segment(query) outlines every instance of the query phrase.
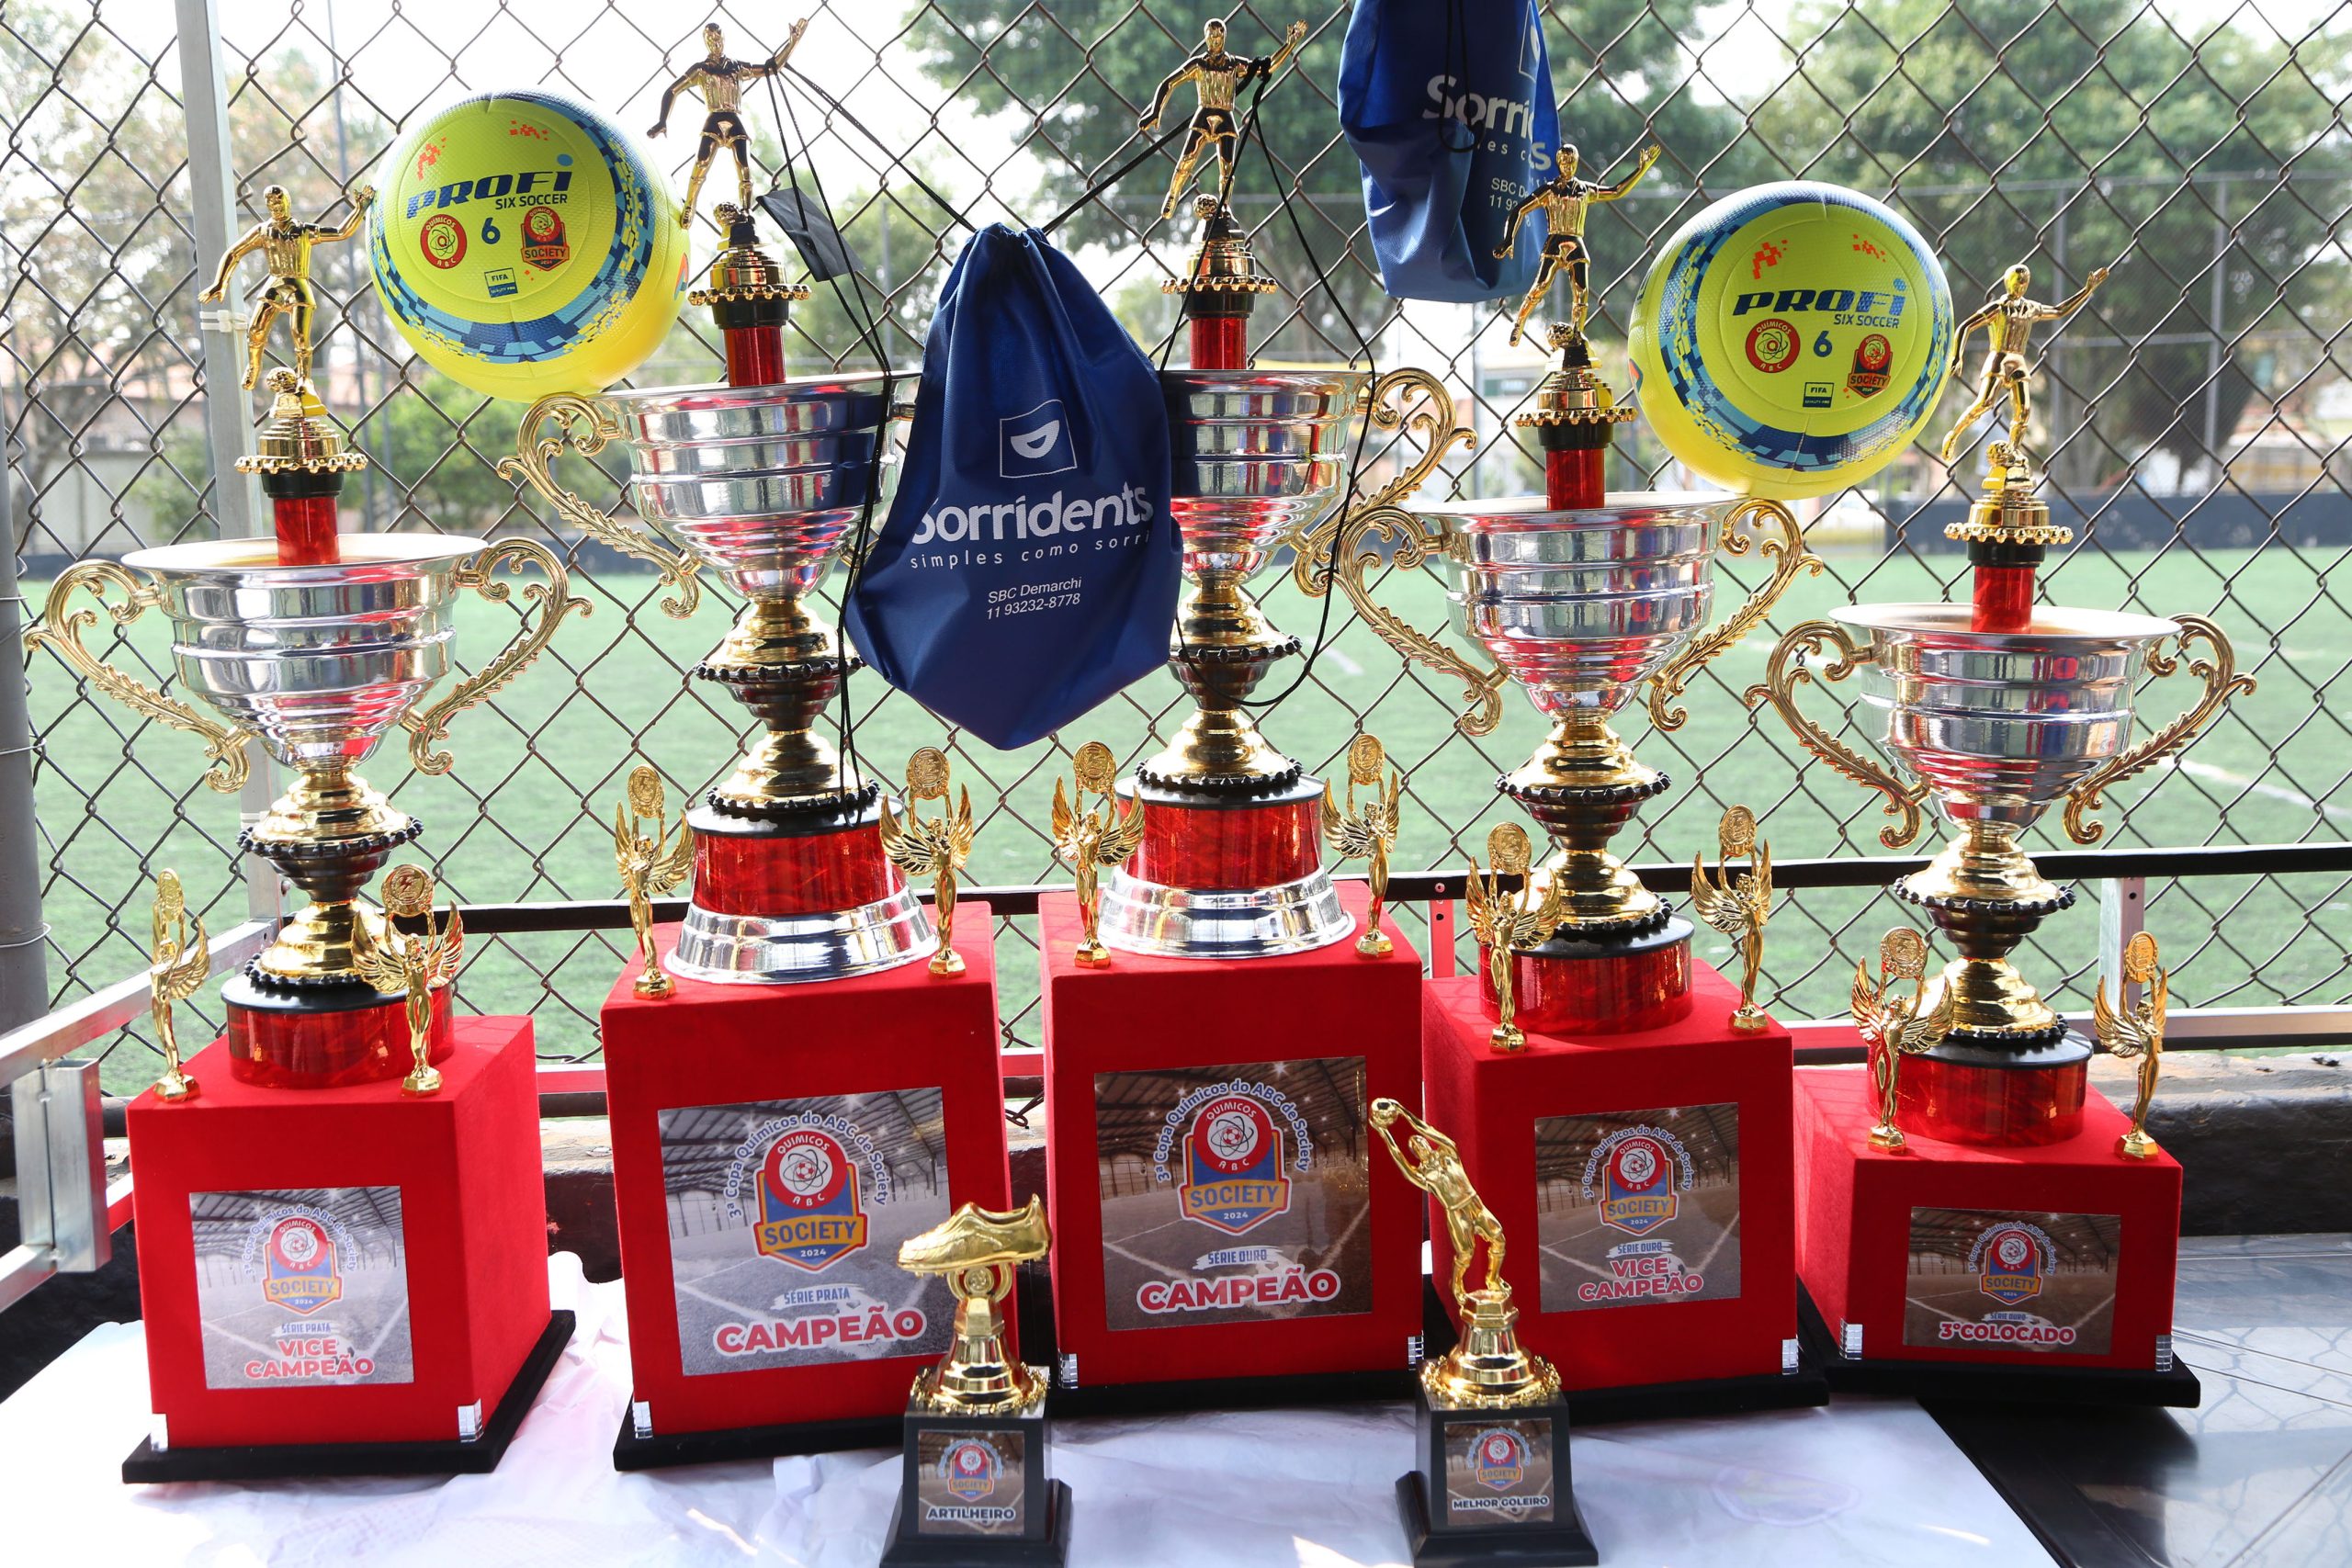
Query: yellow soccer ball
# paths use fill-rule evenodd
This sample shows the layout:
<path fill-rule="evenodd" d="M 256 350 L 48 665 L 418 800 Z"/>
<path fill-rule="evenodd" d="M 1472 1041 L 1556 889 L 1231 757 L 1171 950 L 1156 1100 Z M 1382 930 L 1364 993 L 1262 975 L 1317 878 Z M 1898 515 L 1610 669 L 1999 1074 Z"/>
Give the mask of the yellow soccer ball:
<path fill-rule="evenodd" d="M 368 227 L 370 264 L 380 299 L 401 334 L 424 360 L 470 389 L 526 400 L 552 392 L 598 392 L 630 373 L 658 348 L 676 318 L 685 286 L 687 236 L 661 173 L 624 130 L 592 109 L 560 95 L 519 89 L 471 97 L 441 109 L 408 133 L 387 158 Z"/>
<path fill-rule="evenodd" d="M 1636 305 L 1628 344 L 1642 413 L 1668 449 L 1695 472 L 1740 493 L 1780 499 L 1821 495 L 1860 481 L 1902 453 L 1931 415 L 1951 368 L 1953 312 L 1948 281 L 1932 250 L 1907 221 L 1883 204 L 1854 191 L 1815 182 L 1790 181 L 1739 191 L 1697 214 L 1668 243 L 1654 261 Z"/>

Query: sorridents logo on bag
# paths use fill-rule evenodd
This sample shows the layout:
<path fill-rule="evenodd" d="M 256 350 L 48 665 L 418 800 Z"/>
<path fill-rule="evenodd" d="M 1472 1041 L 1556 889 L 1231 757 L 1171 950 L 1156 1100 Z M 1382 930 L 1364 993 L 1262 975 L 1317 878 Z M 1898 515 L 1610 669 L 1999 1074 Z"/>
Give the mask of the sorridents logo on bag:
<path fill-rule="evenodd" d="M 1000 477 L 1011 479 L 1040 477 L 1076 469 L 1075 444 L 1061 399 L 1048 400 L 1023 414 L 1000 420 Z"/>
<path fill-rule="evenodd" d="M 1598 1213 L 1604 1225 L 1638 1236 L 1671 1221 L 1679 1210 L 1678 1191 L 1688 1191 L 1693 1180 L 1693 1164 L 1685 1145 L 1674 1134 L 1663 1129 L 1644 1125 L 1622 1129 L 1603 1140 L 1589 1157 L 1581 1177 L 1580 1194 L 1589 1200 L 1599 1196 Z"/>
<path fill-rule="evenodd" d="M 965 1502 L 975 1502 L 993 1494 L 1001 1468 L 1000 1459 L 993 1445 L 977 1438 L 961 1438 L 949 1444 L 937 1463 L 947 1492 Z"/>
<path fill-rule="evenodd" d="M 768 1148 L 759 1172 L 760 1220 L 753 1230 L 756 1251 L 811 1272 L 820 1272 L 867 1244 L 867 1219 L 859 1203 L 859 1167 L 835 1137 L 820 1128 L 801 1125 L 782 1133 Z"/>
<path fill-rule="evenodd" d="M 1458 86 L 1458 77 L 1442 72 L 1428 79 L 1427 94 L 1433 107 L 1423 109 L 1422 119 L 1457 118 L 1473 130 L 1532 140 L 1534 134 L 1534 105 L 1532 98 L 1512 99 L 1469 91 L 1457 96 L 1451 90 Z"/>
<path fill-rule="evenodd" d="M 1508 1490 L 1523 1481 L 1530 1451 L 1526 1440 L 1518 1431 L 1498 1427 L 1479 1433 L 1471 1447 L 1471 1473 L 1476 1481 L 1497 1491 Z"/>
<path fill-rule="evenodd" d="M 1972 1247 L 1968 1261 L 1981 1292 L 2011 1306 L 2039 1294 L 2054 1260 L 2054 1246 L 2046 1233 L 2027 1222 L 2010 1221 L 1996 1224 L 1979 1235 Z"/>
<path fill-rule="evenodd" d="M 264 1296 L 273 1304 L 301 1315 L 310 1315 L 338 1301 L 344 1292 L 335 1244 L 322 1224 L 307 1215 L 294 1214 L 278 1219 L 271 1227 L 265 1251 Z"/>
<path fill-rule="evenodd" d="M 1184 1179 L 1179 1190 L 1184 1217 L 1233 1235 L 1241 1235 L 1288 1209 L 1291 1183 L 1283 1171 L 1283 1139 L 1265 1106 L 1247 1094 L 1229 1094 L 1204 1103 L 1197 1111 L 1184 1141 Z"/>

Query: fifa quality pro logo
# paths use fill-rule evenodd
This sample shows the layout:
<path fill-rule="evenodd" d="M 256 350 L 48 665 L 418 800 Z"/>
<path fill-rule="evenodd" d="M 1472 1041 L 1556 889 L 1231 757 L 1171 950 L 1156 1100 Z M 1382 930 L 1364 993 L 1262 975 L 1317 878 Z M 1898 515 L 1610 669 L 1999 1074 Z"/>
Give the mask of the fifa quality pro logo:
<path fill-rule="evenodd" d="M 1029 412 L 1000 420 L 1000 477 L 1008 479 L 1037 478 L 1077 468 L 1073 440 L 1061 399 L 1048 400 Z"/>

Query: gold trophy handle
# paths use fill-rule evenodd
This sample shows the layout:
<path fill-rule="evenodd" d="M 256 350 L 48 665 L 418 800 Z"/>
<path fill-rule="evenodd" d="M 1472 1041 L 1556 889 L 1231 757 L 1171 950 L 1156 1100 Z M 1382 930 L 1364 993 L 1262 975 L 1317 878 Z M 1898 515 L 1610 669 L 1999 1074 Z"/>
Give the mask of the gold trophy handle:
<path fill-rule="evenodd" d="M 2227 636 L 2212 622 L 2199 615 L 2172 616 L 2182 626 L 2175 654 L 2165 655 L 2159 645 L 2149 648 L 2145 664 L 2158 677 L 2174 673 L 2192 643 L 2202 641 L 2213 650 L 2211 660 L 2189 658 L 2190 671 L 2203 681 L 2203 693 L 2190 708 L 2137 746 L 2106 761 L 2081 781 L 2070 795 L 2064 813 L 2064 829 L 2075 842 L 2089 846 L 2104 837 L 2105 826 L 2086 815 L 2100 808 L 2106 789 L 2150 766 L 2160 758 L 2181 750 L 2217 716 L 2232 696 L 2255 691 L 2255 678 L 2236 671 L 2233 647 Z"/>
<path fill-rule="evenodd" d="M 425 774 L 445 774 L 454 763 L 450 753 L 435 746 L 447 737 L 449 720 L 503 687 L 543 652 L 563 617 L 575 610 L 585 615 L 592 610 L 588 600 L 569 595 L 569 574 L 560 558 L 546 547 L 529 539 L 510 537 L 494 541 L 458 564 L 453 577 L 456 586 L 475 589 L 484 599 L 500 604 L 510 598 L 510 585 L 493 579 L 492 570 L 503 562 L 535 565 L 549 581 L 526 586 L 525 598 L 537 602 L 539 612 L 521 627 L 494 659 L 430 705 L 402 720 L 411 732 L 410 750 L 413 764 Z"/>
<path fill-rule="evenodd" d="M 1745 556 L 1759 537 L 1743 531 L 1742 525 L 1770 520 L 1778 525 L 1777 536 L 1761 538 L 1761 550 L 1774 565 L 1770 574 L 1725 621 L 1692 638 L 1651 679 L 1648 704 L 1654 728 L 1672 732 L 1687 722 L 1687 712 L 1678 701 L 1688 684 L 1712 660 L 1736 645 L 1761 622 L 1801 572 L 1821 573 L 1825 561 L 1804 548 L 1801 528 L 1792 513 L 1777 501 L 1748 497 L 1727 512 L 1721 528 L 1721 548 L 1725 555 Z"/>
<path fill-rule="evenodd" d="M 1379 551 L 1366 547 L 1374 536 L 1395 540 L 1392 562 L 1398 569 L 1415 570 L 1445 543 L 1443 533 L 1429 534 L 1414 515 L 1391 503 L 1347 513 L 1340 532 L 1336 561 L 1318 552 L 1311 559 L 1322 586 L 1313 592 L 1327 592 L 1332 576 L 1361 617 L 1388 645 L 1405 658 L 1462 682 L 1464 704 L 1454 723 L 1467 736 L 1487 735 L 1498 725 L 1502 709 L 1501 690 L 1509 677 L 1498 665 L 1482 669 L 1445 642 L 1420 631 L 1374 599 L 1366 578 L 1382 561 Z"/>
<path fill-rule="evenodd" d="M 1805 748 L 1841 774 L 1886 796 L 1885 814 L 1899 820 L 1880 829 L 1880 841 L 1889 849 L 1901 849 L 1917 838 L 1925 821 L 1919 806 L 1929 792 L 1925 783 L 1906 787 L 1884 768 L 1851 749 L 1806 716 L 1797 705 L 1796 687 L 1813 682 L 1814 671 L 1795 660 L 1799 653 L 1821 654 L 1834 649 L 1837 657 L 1819 670 L 1823 682 L 1840 682 L 1869 660 L 1869 646 L 1851 641 L 1835 622 L 1818 619 L 1794 626 L 1779 640 L 1769 660 L 1766 682 L 1748 688 L 1743 700 L 1750 709 L 1768 699 Z"/>
<path fill-rule="evenodd" d="M 1419 368 L 1408 367 L 1381 374 L 1368 388 L 1363 412 L 1374 427 L 1403 432 L 1419 442 L 1420 453 L 1387 484 L 1352 506 L 1340 506 L 1307 528 L 1292 528 L 1286 540 L 1294 553 L 1293 578 L 1303 592 L 1317 598 L 1329 590 L 1329 572 L 1318 569 L 1352 511 L 1393 507 L 1419 490 L 1445 456 L 1458 445 L 1468 450 L 1476 447 L 1476 432 L 1457 423 L 1452 396 L 1437 378 Z"/>
<path fill-rule="evenodd" d="M 208 764 L 203 781 L 221 793 L 235 793 L 248 777 L 250 763 L 244 748 L 258 733 L 243 724 L 224 724 L 207 716 L 187 703 L 166 696 L 100 660 L 83 644 L 82 634 L 97 621 L 97 611 L 87 608 L 69 612 L 66 606 L 76 591 L 85 589 L 106 608 L 117 626 L 128 626 L 148 608 L 161 604 L 162 592 L 117 562 L 89 559 L 71 566 L 53 581 L 38 624 L 24 633 L 27 649 L 46 645 L 80 678 L 141 716 L 193 734 L 204 740 Z M 119 589 L 124 597 L 119 605 L 104 603 L 107 589 Z"/>
<path fill-rule="evenodd" d="M 567 446 L 582 457 L 592 457 L 622 434 L 618 419 L 607 403 L 569 393 L 543 397 L 525 412 L 518 434 L 516 453 L 499 461 L 496 471 L 510 480 L 524 479 L 554 505 L 560 515 L 596 541 L 655 567 L 660 574 L 658 588 L 672 591 L 662 602 L 662 612 L 673 618 L 690 617 L 699 603 L 698 562 L 668 547 L 650 528 L 620 523 L 555 480 L 550 464 Z"/>

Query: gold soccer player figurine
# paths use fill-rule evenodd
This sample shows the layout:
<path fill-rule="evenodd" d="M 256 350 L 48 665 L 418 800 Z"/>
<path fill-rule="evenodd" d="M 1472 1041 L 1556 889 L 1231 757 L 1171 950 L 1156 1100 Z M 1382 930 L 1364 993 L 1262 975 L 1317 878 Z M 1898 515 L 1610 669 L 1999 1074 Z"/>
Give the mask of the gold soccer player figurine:
<path fill-rule="evenodd" d="M 675 994 L 675 981 L 659 967 L 655 952 L 651 899 L 675 888 L 691 867 L 695 840 L 684 807 L 673 828 L 666 826 L 666 803 L 660 774 L 651 765 L 641 763 L 633 769 L 627 783 L 625 801 L 616 807 L 615 823 L 616 863 L 625 886 L 636 945 L 644 968 L 631 989 L 639 998 L 661 998 Z M 651 833 L 640 830 L 639 823 L 650 820 Z"/>
<path fill-rule="evenodd" d="M 938 1363 L 916 1375 L 910 1402 L 927 1411 L 955 1414 L 1017 1414 L 1033 1408 L 1045 1398 L 1050 1383 L 1043 1369 L 1011 1359 L 1004 1346 L 1002 1304 L 1013 1291 L 1015 1265 L 1046 1256 L 1051 1238 L 1041 1200 L 1034 1194 L 1024 1209 L 993 1213 L 965 1202 L 947 1220 L 901 1244 L 899 1265 L 912 1274 L 943 1277 L 958 1303 L 954 1318 L 953 1343 Z"/>
<path fill-rule="evenodd" d="M 301 384 L 310 383 L 312 360 L 311 333 L 315 303 L 310 282 L 312 249 L 318 243 L 345 241 L 359 231 L 376 195 L 372 186 L 360 186 L 348 193 L 352 210 L 343 224 L 334 228 L 292 220 L 288 193 L 281 186 L 270 185 L 263 193 L 267 217 L 235 240 L 221 257 L 213 282 L 199 297 L 205 303 L 219 303 L 240 260 L 256 250 L 263 252 L 269 276 L 247 327 L 247 366 L 241 386 L 250 391 L 257 383 L 268 329 L 281 313 L 291 317 L 295 373 Z"/>
<path fill-rule="evenodd" d="M 383 945 L 369 944 L 356 955 L 360 973 L 380 991 L 405 991 L 413 1070 L 402 1082 L 403 1094 L 429 1097 L 442 1088 L 442 1075 L 429 1063 L 429 1039 L 432 1016 L 431 988 L 451 983 L 462 960 L 464 938 L 462 920 L 455 906 L 439 933 L 432 931 L 433 879 L 418 866 L 405 864 L 392 869 L 382 885 L 382 904 L 388 919 Z M 425 930 L 413 936 L 391 927 L 389 919 L 422 917 Z"/>
<path fill-rule="evenodd" d="M 1951 463 L 1964 435 L 1980 417 L 2006 395 L 2010 409 L 2006 456 L 1994 454 L 1996 463 L 2018 471 L 2010 479 L 2014 484 L 2030 467 L 2025 443 L 2030 420 L 2030 378 L 2033 370 L 2026 356 L 2031 332 L 2036 323 L 2064 320 L 2081 308 L 2109 274 L 2106 266 L 2093 268 L 2080 290 L 2054 306 L 2026 298 L 2031 272 L 2023 262 L 2009 267 L 2001 286 L 1983 307 L 1959 323 L 1953 336 L 1953 358 L 1961 358 L 1968 334 L 1981 326 L 1987 336 L 1987 349 L 1976 398 L 1959 418 L 1942 443 L 1941 460 Z"/>
<path fill-rule="evenodd" d="M 1490 1045 L 1498 1052 L 1514 1052 L 1525 1047 L 1525 1032 L 1515 1024 L 1514 959 L 1516 950 L 1545 940 L 1560 926 L 1565 911 L 1560 877 L 1549 878 L 1540 903 L 1529 908 L 1532 889 L 1524 886 L 1516 894 L 1500 891 L 1499 874 L 1527 875 L 1532 861 L 1532 848 L 1525 830 L 1514 823 L 1503 823 L 1491 829 L 1487 849 L 1491 871 L 1482 876 L 1474 855 L 1465 889 L 1469 916 L 1476 940 L 1487 950 L 1488 973 L 1498 999 L 1498 1021 L 1490 1034 Z"/>
<path fill-rule="evenodd" d="M 1715 879 L 1709 879 L 1702 854 L 1694 854 L 1691 886 L 1694 909 L 1707 925 L 1731 939 L 1743 962 L 1739 1004 L 1729 1021 L 1736 1031 L 1749 1032 L 1763 1030 L 1770 1020 L 1753 999 L 1760 970 L 1762 939 L 1771 908 L 1772 888 L 1769 844 L 1758 840 L 1753 813 L 1742 804 L 1725 810 L 1719 828 L 1720 866 Z M 1751 859 L 1751 872 L 1745 880 L 1736 881 L 1729 871 L 1730 861 L 1744 856 Z"/>
<path fill-rule="evenodd" d="M 722 146 L 730 150 L 737 167 L 740 212 L 750 213 L 754 205 L 748 155 L 748 134 L 740 112 L 742 84 L 779 73 L 805 33 L 806 17 L 794 23 L 783 46 L 765 62 L 739 62 L 725 56 L 723 29 L 714 22 L 702 28 L 707 57 L 691 66 L 663 91 L 658 121 L 647 134 L 657 138 L 664 135 L 673 104 L 680 92 L 697 92 L 707 110 L 685 196 L 678 210 L 677 223 L 687 227 L 714 156 Z"/>
<path fill-rule="evenodd" d="M 1950 987 L 1943 987 L 1933 1009 L 1921 1015 L 1928 952 L 1925 939 L 1908 927 L 1897 927 L 1885 933 L 1880 948 L 1880 978 L 1873 984 L 1863 963 L 1858 961 L 1850 1000 L 1850 1013 L 1870 1052 L 1870 1068 L 1878 1103 L 1878 1119 L 1868 1135 L 1871 1145 L 1892 1152 L 1904 1150 L 1906 1140 L 1895 1122 L 1900 1057 L 1922 1053 L 1941 1040 L 1951 1028 L 1957 999 Z M 1909 997 L 1889 996 L 1887 981 L 1905 979 L 1913 982 Z"/>
<path fill-rule="evenodd" d="M 1231 54 L 1226 51 L 1227 27 L 1224 18 L 1213 18 L 1204 23 L 1202 46 L 1159 85 L 1147 111 L 1138 118 L 1138 130 L 1147 134 L 1156 130 L 1171 93 L 1189 82 L 1196 87 L 1197 107 L 1159 216 L 1164 220 L 1172 216 L 1204 151 L 1212 152 L 1218 170 L 1217 198 L 1220 208 L 1229 192 L 1238 149 L 1238 124 L 1234 111 L 1238 89 L 1256 79 L 1272 77 L 1305 41 L 1306 30 L 1304 21 L 1294 21 L 1285 32 L 1283 41 L 1273 56 L 1254 58 Z"/>
<path fill-rule="evenodd" d="M 2118 1059 L 2138 1058 L 2137 1092 L 2128 1132 L 2119 1140 L 2118 1153 L 2132 1159 L 2146 1159 L 2158 1148 L 2144 1128 L 2159 1077 L 2168 999 L 2168 973 L 2158 965 L 2158 946 L 2153 936 L 2143 931 L 2132 936 L 2122 956 L 2124 982 L 2148 987 L 2146 997 L 2134 1007 L 2120 1012 L 2110 1006 L 2104 976 L 2095 995 L 2094 1023 L 2099 1043 Z"/>
<path fill-rule="evenodd" d="M 951 946 L 958 871 L 967 862 L 976 836 L 967 787 L 964 788 L 955 807 L 936 821 L 922 820 L 914 808 L 922 801 L 945 798 L 949 779 L 949 759 L 937 748 L 924 747 L 912 753 L 906 774 L 908 810 L 903 819 L 894 815 L 886 796 L 882 804 L 881 837 L 886 854 L 909 878 L 933 877 L 938 945 L 928 965 L 931 974 L 945 976 L 964 973 L 967 964 Z"/>
<path fill-rule="evenodd" d="M 153 1087 L 158 1098 L 170 1103 L 195 1099 L 200 1090 L 198 1082 L 184 1072 L 175 1031 L 174 1006 L 193 996 L 209 974 L 209 941 L 201 918 L 187 911 L 183 889 L 175 872 L 166 869 L 158 874 L 153 910 L 152 958 L 147 973 L 151 989 L 151 1016 L 164 1058 L 164 1070 Z"/>
<path fill-rule="evenodd" d="M 1470 1182 L 1455 1143 L 1391 1098 L 1373 1101 L 1370 1122 L 1408 1181 L 1430 1194 L 1443 1210 L 1453 1256 L 1451 1283 L 1462 1323 L 1456 1346 L 1442 1358 L 1421 1364 L 1421 1381 L 1432 1404 L 1443 1407 L 1502 1407 L 1540 1403 L 1556 1395 L 1560 1382 L 1555 1368 L 1517 1346 L 1510 1288 L 1501 1274 L 1507 1242 L 1501 1225 Z M 1473 1292 L 1467 1282 L 1478 1242 L 1487 1246 L 1484 1283 Z M 1401 1120 L 1409 1129 L 1406 1146 L 1398 1147 L 1392 1126 Z"/>
<path fill-rule="evenodd" d="M 1566 143 L 1556 153 L 1558 174 L 1522 199 L 1510 215 L 1504 243 L 1492 253 L 1498 259 L 1511 254 L 1521 225 L 1529 213 L 1541 210 L 1547 220 L 1548 232 L 1537 271 L 1516 318 L 1508 343 L 1517 346 L 1532 314 L 1540 307 L 1564 265 L 1566 269 L 1571 294 L 1570 320 L 1551 329 L 1551 346 L 1562 348 L 1583 344 L 1589 307 L 1589 255 L 1584 238 L 1590 206 L 1621 199 L 1642 179 L 1660 155 L 1660 147 L 1653 143 L 1641 153 L 1634 170 L 1615 186 L 1577 178 L 1578 149 Z"/>
<path fill-rule="evenodd" d="M 1358 734 L 1348 750 L 1348 788 L 1344 809 L 1336 801 L 1329 780 L 1325 781 L 1321 819 L 1325 840 L 1339 858 L 1367 857 L 1371 897 L 1365 928 L 1354 949 L 1364 957 L 1384 957 L 1393 953 L 1393 943 L 1380 929 L 1388 877 L 1388 857 L 1398 829 L 1401 775 L 1390 769 L 1385 790 L 1378 790 L 1370 802 L 1359 809 L 1355 792 L 1360 785 L 1378 789 L 1385 760 L 1382 742 L 1369 734 Z"/>
<path fill-rule="evenodd" d="M 1088 968 L 1107 965 L 1111 956 L 1099 939 L 1099 869 L 1120 865 L 1134 853 L 1143 839 L 1146 806 L 1138 796 L 1121 809 L 1113 795 L 1116 762 L 1108 747 L 1098 740 L 1083 743 L 1073 758 L 1076 797 L 1081 805 L 1089 793 L 1101 796 L 1104 804 L 1081 811 L 1075 809 L 1057 777 L 1051 825 L 1057 856 L 1072 867 L 1081 921 L 1081 938 L 1074 955 L 1076 964 Z"/>

